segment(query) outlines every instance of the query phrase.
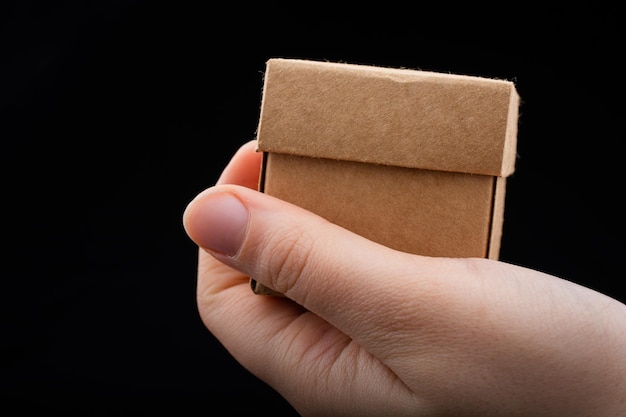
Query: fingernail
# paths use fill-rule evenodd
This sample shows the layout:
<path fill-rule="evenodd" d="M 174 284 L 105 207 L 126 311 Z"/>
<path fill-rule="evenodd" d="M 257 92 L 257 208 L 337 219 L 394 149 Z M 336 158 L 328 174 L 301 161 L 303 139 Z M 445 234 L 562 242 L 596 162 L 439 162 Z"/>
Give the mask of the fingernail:
<path fill-rule="evenodd" d="M 237 197 L 227 192 L 218 192 L 204 198 L 190 214 L 188 223 L 193 225 L 196 243 L 206 249 L 232 256 L 238 252 L 243 242 L 246 232 L 248 220 L 248 210 Z"/>

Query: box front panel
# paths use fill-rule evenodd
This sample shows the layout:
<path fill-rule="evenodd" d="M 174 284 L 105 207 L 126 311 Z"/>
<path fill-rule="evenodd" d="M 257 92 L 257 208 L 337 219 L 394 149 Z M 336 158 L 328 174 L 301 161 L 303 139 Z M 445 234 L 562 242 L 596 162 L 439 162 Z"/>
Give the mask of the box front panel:
<path fill-rule="evenodd" d="M 494 184 L 494 177 L 487 176 L 424 170 L 270 153 L 267 158 L 264 175 L 264 192 L 295 204 L 318 214 L 330 221 L 374 241 L 402 251 L 432 256 L 467 257 L 487 257 L 491 234 Z"/>

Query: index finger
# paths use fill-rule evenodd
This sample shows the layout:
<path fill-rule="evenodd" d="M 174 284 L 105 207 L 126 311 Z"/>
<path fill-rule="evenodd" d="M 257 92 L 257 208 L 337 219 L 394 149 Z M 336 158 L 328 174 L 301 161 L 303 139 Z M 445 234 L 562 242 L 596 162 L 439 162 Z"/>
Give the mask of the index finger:
<path fill-rule="evenodd" d="M 253 189 L 257 189 L 260 175 L 260 170 L 262 157 L 262 153 L 256 151 L 256 140 L 251 140 L 240 147 L 236 152 L 229 163 L 225 168 L 217 183 L 220 184 L 236 184 Z"/>

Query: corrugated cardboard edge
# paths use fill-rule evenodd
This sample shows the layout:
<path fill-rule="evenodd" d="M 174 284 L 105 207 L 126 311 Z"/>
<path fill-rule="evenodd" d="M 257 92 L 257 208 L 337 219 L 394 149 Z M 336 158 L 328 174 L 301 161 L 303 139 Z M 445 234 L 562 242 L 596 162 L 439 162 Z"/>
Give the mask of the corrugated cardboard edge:
<path fill-rule="evenodd" d="M 499 258 L 503 228 L 504 218 L 504 212 L 507 177 L 494 177 L 493 207 L 491 219 L 492 223 L 490 229 L 489 243 L 487 255 L 488 259 L 498 260 Z"/>

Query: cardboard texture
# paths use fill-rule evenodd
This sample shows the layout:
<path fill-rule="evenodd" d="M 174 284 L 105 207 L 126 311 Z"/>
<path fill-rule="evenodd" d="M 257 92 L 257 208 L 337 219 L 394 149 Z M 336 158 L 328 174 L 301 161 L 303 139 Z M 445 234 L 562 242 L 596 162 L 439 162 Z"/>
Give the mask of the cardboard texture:
<path fill-rule="evenodd" d="M 513 82 L 471 76 L 350 64 L 276 58 L 267 61 L 257 138 L 257 150 L 265 153 L 259 187 L 261 191 L 298 205 L 369 239 L 398 250 L 429 256 L 498 258 L 503 224 L 506 179 L 515 169 L 519 98 Z M 256 294 L 280 295 L 252 280 L 252 289 Z"/>

